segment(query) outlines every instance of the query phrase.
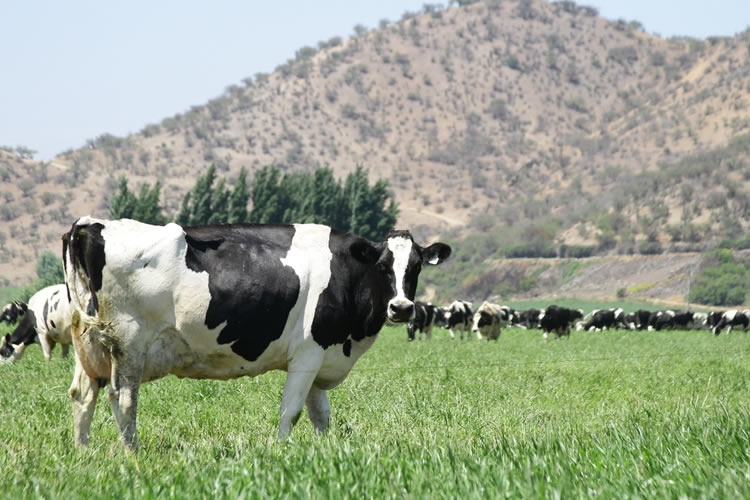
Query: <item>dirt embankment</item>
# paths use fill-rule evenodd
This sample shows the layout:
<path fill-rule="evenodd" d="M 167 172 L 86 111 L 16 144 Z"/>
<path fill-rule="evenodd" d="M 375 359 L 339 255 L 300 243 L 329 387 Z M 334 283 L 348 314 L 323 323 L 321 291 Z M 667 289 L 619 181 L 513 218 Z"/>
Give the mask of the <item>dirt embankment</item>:
<path fill-rule="evenodd" d="M 681 253 L 677 254 L 593 257 L 582 259 L 509 259 L 498 262 L 500 267 L 522 266 L 527 274 L 538 273 L 537 284 L 526 296 L 563 297 L 575 297 L 595 299 L 616 299 L 619 291 L 624 292 L 629 299 L 644 299 L 679 305 L 686 302 L 692 275 L 696 275 L 701 259 L 701 253 Z"/>

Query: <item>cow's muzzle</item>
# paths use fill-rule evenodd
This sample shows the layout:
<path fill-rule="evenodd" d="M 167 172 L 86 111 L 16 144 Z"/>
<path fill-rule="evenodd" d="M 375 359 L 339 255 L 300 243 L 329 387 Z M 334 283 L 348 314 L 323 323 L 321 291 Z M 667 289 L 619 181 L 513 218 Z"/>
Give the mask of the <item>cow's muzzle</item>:
<path fill-rule="evenodd" d="M 407 322 L 414 318 L 415 314 L 415 310 L 414 303 L 405 299 L 394 299 L 389 302 L 387 310 L 387 316 L 390 321 L 394 323 L 402 323 Z"/>

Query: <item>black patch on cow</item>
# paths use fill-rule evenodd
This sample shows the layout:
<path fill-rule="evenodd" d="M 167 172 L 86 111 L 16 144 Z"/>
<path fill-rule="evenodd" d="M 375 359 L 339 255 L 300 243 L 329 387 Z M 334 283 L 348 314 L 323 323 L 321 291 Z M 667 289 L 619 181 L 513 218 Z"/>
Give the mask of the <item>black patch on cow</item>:
<path fill-rule="evenodd" d="M 102 287 L 102 271 L 106 263 L 105 252 L 105 242 L 101 234 L 104 227 L 100 222 L 78 227 L 76 221 L 71 232 L 64 236 L 64 249 L 69 249 L 74 268 L 81 267 L 84 273 L 88 277 L 91 296 L 87 309 L 88 314 L 93 315 L 98 311 L 98 300 L 96 294 Z M 66 245 L 65 240 L 72 240 Z M 68 290 L 69 299 L 71 298 Z"/>
<path fill-rule="evenodd" d="M 332 254 L 331 267 L 332 272 L 328 286 L 321 294 L 318 301 L 312 327 L 312 337 L 325 350 L 331 345 L 342 344 L 349 338 L 358 341 L 378 333 L 386 320 L 386 311 L 387 303 L 394 295 L 390 282 L 392 271 L 387 268 L 387 259 L 392 259 L 392 253 L 385 250 L 385 244 L 374 245 L 350 234 L 332 231 L 329 242 L 329 248 Z M 372 263 L 370 259 L 361 259 L 352 254 L 352 248 L 363 248 L 369 245 L 381 254 L 376 263 Z"/>
<path fill-rule="evenodd" d="M 350 357 L 351 353 L 351 351 L 352 343 L 350 339 L 348 339 L 344 342 L 343 347 L 343 352 L 345 356 Z"/>
<path fill-rule="evenodd" d="M 256 361 L 270 344 L 281 336 L 291 310 L 298 298 L 300 286 L 299 278 L 291 267 L 283 265 L 280 259 L 286 256 L 290 248 L 295 231 L 294 226 L 240 224 L 227 226 L 205 226 L 185 227 L 187 245 L 186 266 L 196 272 L 207 272 L 209 276 L 209 290 L 211 297 L 205 320 L 206 327 L 213 329 L 226 322 L 217 337 L 218 344 L 231 344 L 231 349 L 237 354 L 250 361 Z"/>
<path fill-rule="evenodd" d="M 49 308 L 49 300 L 45 300 L 45 302 L 43 308 L 43 322 L 46 327 L 47 324 Z"/>

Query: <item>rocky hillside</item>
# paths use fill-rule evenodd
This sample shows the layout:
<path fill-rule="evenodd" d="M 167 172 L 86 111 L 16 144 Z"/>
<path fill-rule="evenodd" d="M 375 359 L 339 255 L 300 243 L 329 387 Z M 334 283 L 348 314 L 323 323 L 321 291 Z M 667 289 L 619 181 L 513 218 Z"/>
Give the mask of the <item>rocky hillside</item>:
<path fill-rule="evenodd" d="M 375 177 L 388 179 L 401 209 L 399 226 L 412 228 L 422 238 L 493 233 L 511 241 L 590 246 L 600 253 L 674 248 L 686 251 L 729 233 L 746 230 L 750 220 L 749 105 L 750 101 L 750 34 L 704 41 L 688 39 L 666 40 L 642 32 L 637 22 L 603 20 L 595 10 L 569 1 L 550 3 L 540 0 L 495 0 L 446 9 L 428 5 L 422 11 L 346 39 L 334 38 L 300 50 L 271 74 L 257 74 L 227 88 L 224 95 L 123 138 L 104 134 L 43 164 L 0 151 L 0 223 L 0 280 L 15 283 L 33 277 L 37 253 L 48 248 L 58 252 L 59 236 L 80 213 L 104 216 L 119 176 L 127 175 L 132 184 L 162 180 L 165 211 L 176 214 L 182 197 L 198 175 L 213 162 L 223 175 L 235 175 L 242 166 L 252 171 L 271 162 L 295 172 L 328 164 L 340 176 L 362 163 Z"/>

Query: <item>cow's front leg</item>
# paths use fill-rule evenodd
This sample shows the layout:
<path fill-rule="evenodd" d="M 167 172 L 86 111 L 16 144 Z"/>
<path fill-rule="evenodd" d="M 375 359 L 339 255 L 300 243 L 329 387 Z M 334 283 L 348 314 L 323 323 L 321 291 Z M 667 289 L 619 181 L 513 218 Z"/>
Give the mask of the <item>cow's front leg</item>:
<path fill-rule="evenodd" d="M 97 381 L 89 377 L 84 370 L 80 362 L 77 358 L 73 380 L 69 391 L 69 395 L 72 401 L 73 416 L 75 443 L 80 446 L 88 445 L 90 427 L 96 404 L 97 397 L 100 387 Z"/>
<path fill-rule="evenodd" d="M 320 389 L 313 384 L 311 387 L 306 400 L 306 404 L 308 411 L 308 415 L 316 432 L 321 433 L 325 431 L 329 423 L 330 417 L 330 407 L 327 395 L 327 391 Z"/>
<path fill-rule="evenodd" d="M 323 350 L 316 346 L 315 351 L 311 350 L 296 356 L 289 366 L 287 376 L 282 395 L 278 436 L 279 441 L 285 439 L 298 420 L 312 386 L 323 360 Z"/>
<path fill-rule="evenodd" d="M 70 344 L 61 344 L 61 354 L 62 358 L 67 358 L 69 354 Z"/>
<path fill-rule="evenodd" d="M 112 365 L 111 383 L 108 395 L 113 414 L 117 422 L 123 443 L 133 451 L 137 451 L 138 445 L 136 422 L 138 393 L 143 374 L 146 352 L 138 350 L 133 350 L 131 355 L 121 355 L 117 357 L 113 356 Z"/>

